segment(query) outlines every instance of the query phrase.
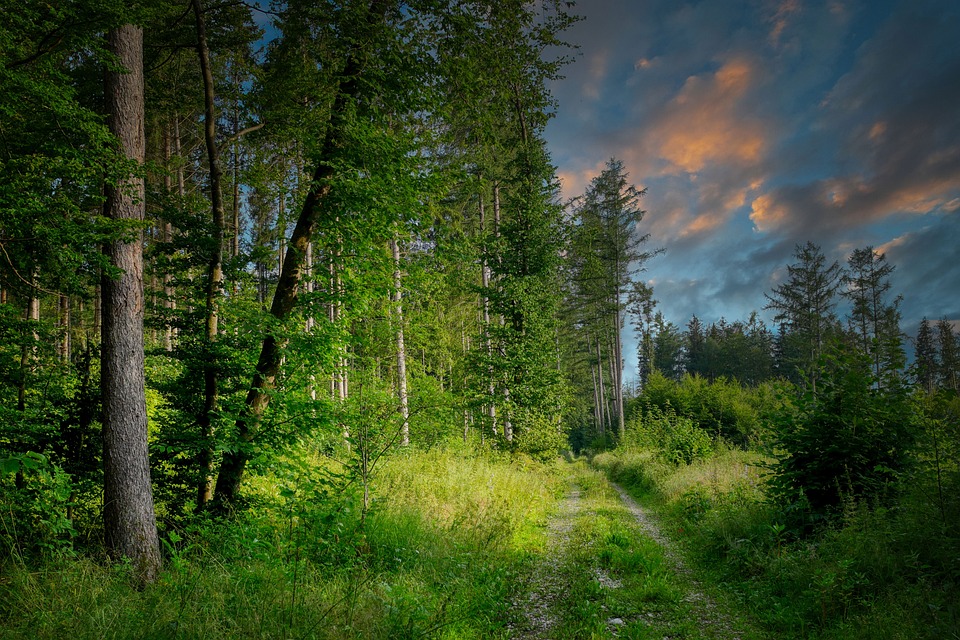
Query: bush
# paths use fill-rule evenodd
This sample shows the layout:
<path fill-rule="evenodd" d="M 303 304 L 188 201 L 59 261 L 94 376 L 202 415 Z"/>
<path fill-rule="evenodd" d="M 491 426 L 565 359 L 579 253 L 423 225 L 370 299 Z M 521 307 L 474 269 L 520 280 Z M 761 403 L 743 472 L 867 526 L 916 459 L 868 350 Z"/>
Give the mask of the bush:
<path fill-rule="evenodd" d="M 709 435 L 695 424 L 693 420 L 687 417 L 678 415 L 668 403 L 665 411 L 656 406 L 649 407 L 636 419 L 632 420 L 628 428 L 626 439 L 629 446 L 649 447 L 658 450 L 664 459 L 676 465 L 689 464 L 695 460 L 709 457 L 713 450 L 713 442 Z"/>
<path fill-rule="evenodd" d="M 875 389 L 868 361 L 861 354 L 846 352 L 841 346 L 821 366 L 820 381 L 815 393 L 812 386 L 805 393 L 797 413 L 789 412 L 784 415 L 774 444 L 780 453 L 773 467 L 774 477 L 771 485 L 773 496 L 798 524 L 808 527 L 818 521 L 838 516 L 845 502 L 882 502 L 889 498 L 909 462 L 915 422 L 914 412 L 905 391 L 899 388 Z"/>
<path fill-rule="evenodd" d="M 735 381 L 730 381 L 722 378 L 712 382 L 697 376 L 686 375 L 678 382 L 667 378 L 658 372 L 653 372 L 647 380 L 642 395 L 638 400 L 639 409 L 642 413 L 652 407 L 665 411 L 671 409 L 680 415 L 691 419 L 697 427 L 716 437 L 721 437 L 741 447 L 754 443 L 763 435 L 772 394 L 768 393 L 772 383 L 756 388 L 745 388 Z"/>

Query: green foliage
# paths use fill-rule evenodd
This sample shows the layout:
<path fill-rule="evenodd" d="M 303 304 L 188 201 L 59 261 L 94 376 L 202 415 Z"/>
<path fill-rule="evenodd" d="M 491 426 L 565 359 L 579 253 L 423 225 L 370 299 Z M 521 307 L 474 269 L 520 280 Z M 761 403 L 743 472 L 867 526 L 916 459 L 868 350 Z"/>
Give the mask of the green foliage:
<path fill-rule="evenodd" d="M 665 411 L 654 404 L 644 411 L 628 425 L 625 443 L 629 446 L 650 447 L 660 452 L 664 459 L 676 465 L 689 464 L 695 460 L 707 457 L 713 452 L 713 443 L 709 434 L 699 427 L 688 417 L 678 416 L 668 402 Z"/>
<path fill-rule="evenodd" d="M 0 458 L 0 541 L 6 557 L 21 560 L 33 557 L 71 550 L 75 532 L 72 521 L 66 516 L 74 498 L 74 489 L 70 477 L 59 468 L 51 464 L 44 455 L 32 452 Z"/>
<path fill-rule="evenodd" d="M 833 526 L 804 537 L 783 522 L 783 512 L 768 500 L 768 487 L 761 473 L 766 463 L 754 454 L 732 450 L 720 452 L 711 459 L 680 467 L 662 464 L 651 452 L 623 449 L 594 456 L 593 464 L 630 488 L 661 516 L 665 528 L 703 572 L 706 582 L 727 585 L 749 607 L 770 637 L 867 639 L 881 637 L 937 639 L 952 636 L 960 626 L 960 610 L 956 607 L 960 570 L 960 535 L 953 520 L 941 520 L 932 470 L 914 473 L 894 508 L 872 507 L 865 503 L 846 503 Z M 950 497 L 952 509 L 957 509 L 955 496 Z"/>
<path fill-rule="evenodd" d="M 232 521 L 214 521 L 201 516 L 186 520 L 163 540 L 167 561 L 158 581 L 142 592 L 130 588 L 131 572 L 127 565 L 103 566 L 85 558 L 46 564 L 36 571 L 6 564 L 0 582 L 0 636 L 45 638 L 162 637 L 206 637 L 273 636 L 343 639 L 435 636 L 472 638 L 504 636 L 517 613 L 510 610 L 510 597 L 520 589 L 527 555 L 542 544 L 542 528 L 558 487 L 555 474 L 543 466 L 521 470 L 506 459 L 449 450 L 392 457 L 381 469 L 372 488 L 373 507 L 362 521 L 358 488 L 329 472 L 340 465 L 304 450 L 299 461 L 291 459 L 273 474 L 252 482 L 258 509 L 245 511 Z"/>
<path fill-rule="evenodd" d="M 655 407 L 662 412 L 672 411 L 693 421 L 696 426 L 710 434 L 741 446 L 755 443 L 765 435 L 770 414 L 775 406 L 770 393 L 773 382 L 754 388 L 747 388 L 734 381 L 730 381 L 722 378 L 712 381 L 696 376 L 685 375 L 677 382 L 658 372 L 653 372 L 644 386 L 643 394 L 631 404 L 631 410 L 643 412 Z"/>
<path fill-rule="evenodd" d="M 522 427 L 516 433 L 514 437 L 513 448 L 517 453 L 524 454 L 542 462 L 546 462 L 556 459 L 562 449 L 568 445 L 567 437 L 558 421 L 539 414 L 525 416 L 521 423 Z"/>
<path fill-rule="evenodd" d="M 916 416 L 905 390 L 896 388 L 876 389 L 876 378 L 871 374 L 870 361 L 863 354 L 838 347 L 825 360 L 818 375 L 819 387 L 815 394 L 811 388 L 806 391 L 796 413 L 791 412 L 784 415 L 775 437 L 778 459 L 773 468 L 772 492 L 775 499 L 787 509 L 796 523 L 805 526 L 839 515 L 845 502 L 863 501 L 888 503 L 897 488 L 897 482 L 910 465 L 910 451 L 915 435 Z"/>

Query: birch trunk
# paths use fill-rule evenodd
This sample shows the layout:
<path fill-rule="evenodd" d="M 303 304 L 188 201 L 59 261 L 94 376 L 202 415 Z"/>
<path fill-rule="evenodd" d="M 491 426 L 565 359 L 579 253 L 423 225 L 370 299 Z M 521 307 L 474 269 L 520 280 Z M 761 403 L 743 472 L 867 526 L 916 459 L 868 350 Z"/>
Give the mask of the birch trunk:
<path fill-rule="evenodd" d="M 503 390 L 506 409 L 504 413 L 504 436 L 508 443 L 513 441 L 513 427 L 509 412 L 510 398 L 509 384 L 505 384 Z M 496 182 L 493 187 L 494 228 L 495 238 L 500 239 L 501 212 L 500 193 L 500 185 Z M 502 327 L 504 324 L 505 320 L 502 315 L 499 320 Z M 498 263 L 502 264 L 502 258 L 498 255 Z"/>
<path fill-rule="evenodd" d="M 487 252 L 485 247 L 483 251 L 481 275 L 482 295 L 482 317 L 485 348 L 489 364 L 487 368 L 488 382 L 488 399 L 489 403 L 486 410 L 492 432 L 497 434 L 497 412 L 494 397 L 495 393 L 494 370 L 492 363 L 492 344 L 490 334 L 490 305 L 488 293 L 490 285 L 491 274 L 487 258 Z M 485 207 L 482 193 L 479 197 L 479 221 L 481 236 L 485 231 Z"/>
<path fill-rule="evenodd" d="M 409 412 L 407 388 L 406 361 L 406 353 L 404 339 L 404 322 L 402 298 L 401 266 L 398 240 L 395 238 L 390 241 L 394 265 L 394 287 L 393 298 L 396 323 L 397 374 L 398 378 L 398 392 L 400 407 L 400 413 L 402 421 L 401 434 L 401 442 L 403 446 L 408 446 L 410 442 L 409 435 Z"/>

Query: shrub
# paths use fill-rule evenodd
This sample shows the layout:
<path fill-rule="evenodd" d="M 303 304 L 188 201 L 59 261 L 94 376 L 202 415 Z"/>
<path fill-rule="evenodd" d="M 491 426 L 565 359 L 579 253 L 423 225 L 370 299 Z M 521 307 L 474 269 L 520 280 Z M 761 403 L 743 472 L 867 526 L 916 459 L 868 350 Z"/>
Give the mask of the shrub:
<path fill-rule="evenodd" d="M 889 495 L 908 463 L 915 421 L 911 404 L 904 390 L 897 388 L 875 389 L 869 363 L 863 355 L 846 351 L 840 346 L 825 362 L 821 368 L 819 385 L 815 393 L 812 386 L 805 392 L 798 413 L 788 412 L 781 422 L 775 443 L 780 453 L 773 467 L 774 475 L 771 486 L 774 497 L 795 518 L 799 516 L 806 520 L 805 526 L 839 514 L 844 501 L 881 501 Z"/>
<path fill-rule="evenodd" d="M 627 435 L 627 443 L 633 446 L 650 447 L 659 451 L 664 459 L 676 465 L 689 464 L 695 460 L 708 457 L 712 453 L 713 443 L 709 435 L 695 424 L 692 419 L 677 414 L 668 403 L 665 411 L 656 406 L 649 407 L 637 418 L 631 421 Z"/>

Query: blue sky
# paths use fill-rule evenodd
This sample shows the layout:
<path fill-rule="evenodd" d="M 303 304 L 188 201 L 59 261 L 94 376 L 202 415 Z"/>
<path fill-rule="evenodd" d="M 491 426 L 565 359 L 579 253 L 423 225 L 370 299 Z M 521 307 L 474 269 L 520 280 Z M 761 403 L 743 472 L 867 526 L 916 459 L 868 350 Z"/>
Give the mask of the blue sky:
<path fill-rule="evenodd" d="M 902 296 L 903 330 L 913 334 L 922 317 L 960 322 L 960 2 L 924 0 L 897 2 L 862 0 L 700 0 L 581 0 L 574 11 L 585 18 L 566 33 L 567 40 L 580 46 L 579 56 L 552 87 L 559 109 L 547 129 L 547 140 L 567 197 L 578 195 L 611 157 L 623 160 L 634 184 L 646 188 L 644 230 L 665 253 L 651 261 L 642 277 L 650 282 L 665 317 L 683 328 L 694 313 L 706 321 L 744 319 L 765 304 L 764 295 L 781 279 L 797 245 L 813 240 L 829 258 L 844 262 L 853 249 L 870 245 L 882 251 L 896 268 L 892 285 Z"/>

